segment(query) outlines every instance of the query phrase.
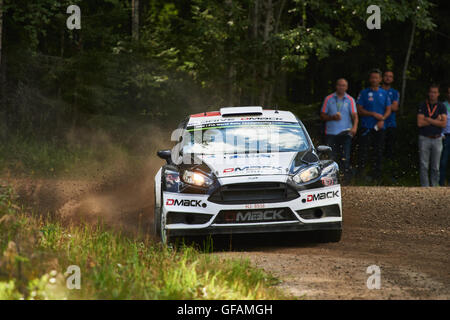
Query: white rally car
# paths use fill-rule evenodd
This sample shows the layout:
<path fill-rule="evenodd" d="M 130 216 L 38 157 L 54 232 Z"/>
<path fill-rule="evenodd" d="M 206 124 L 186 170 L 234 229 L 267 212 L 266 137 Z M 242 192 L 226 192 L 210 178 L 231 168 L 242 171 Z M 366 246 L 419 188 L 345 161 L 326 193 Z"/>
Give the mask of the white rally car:
<path fill-rule="evenodd" d="M 315 148 L 302 122 L 290 112 L 274 110 L 266 110 L 261 107 L 235 107 L 219 109 L 220 111 L 195 114 L 184 120 L 171 137 L 178 144 L 171 150 L 158 150 L 158 156 L 168 162 L 155 175 L 155 214 L 154 219 L 155 231 L 163 243 L 168 243 L 174 237 L 196 235 L 269 233 L 274 232 L 319 231 L 322 237 L 320 241 L 339 242 L 342 231 L 342 217 L 341 190 L 338 178 L 339 167 L 334 161 L 320 159 L 319 155 L 331 150 L 326 145 Z"/>

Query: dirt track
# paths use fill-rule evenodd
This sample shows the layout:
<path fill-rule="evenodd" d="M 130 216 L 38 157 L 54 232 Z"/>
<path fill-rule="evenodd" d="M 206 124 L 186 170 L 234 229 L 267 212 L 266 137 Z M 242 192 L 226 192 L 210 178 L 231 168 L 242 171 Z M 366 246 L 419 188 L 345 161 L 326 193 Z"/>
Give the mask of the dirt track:
<path fill-rule="evenodd" d="M 227 256 L 242 255 L 250 259 L 258 266 L 270 271 L 283 280 L 281 286 L 296 296 L 311 299 L 450 299 L 450 188 L 427 189 L 415 188 L 401 188 L 345 187 L 343 191 L 344 223 L 343 239 L 339 243 L 319 244 L 305 242 L 295 245 L 289 243 L 292 239 L 274 239 L 276 245 L 271 245 L 268 240 L 261 240 L 262 247 L 258 245 L 242 253 L 234 252 L 223 254 Z M 375 264 L 381 268 L 381 289 L 367 290 L 366 280 L 371 275 L 366 273 L 367 267 Z"/>
<path fill-rule="evenodd" d="M 280 286 L 295 296 L 311 299 L 450 299 L 450 188 L 438 188 L 344 187 L 343 192 L 344 222 L 343 238 L 340 243 L 320 244 L 312 242 L 309 235 L 297 236 L 278 235 L 243 237 L 217 239 L 218 246 L 227 249 L 232 247 L 232 251 L 219 252 L 215 253 L 225 257 L 236 257 L 243 256 L 250 259 L 254 264 L 271 272 L 282 280 Z M 151 178 L 140 178 L 111 184 L 52 180 L 42 181 L 16 180 L 12 181 L 18 190 L 22 201 L 40 211 L 50 211 L 69 219 L 95 221 L 100 218 L 117 229 L 136 234 L 138 230 L 150 233 L 151 225 L 153 187 Z M 366 284 L 369 275 L 365 271 L 370 264 L 381 267 L 381 289 L 368 290 Z"/>

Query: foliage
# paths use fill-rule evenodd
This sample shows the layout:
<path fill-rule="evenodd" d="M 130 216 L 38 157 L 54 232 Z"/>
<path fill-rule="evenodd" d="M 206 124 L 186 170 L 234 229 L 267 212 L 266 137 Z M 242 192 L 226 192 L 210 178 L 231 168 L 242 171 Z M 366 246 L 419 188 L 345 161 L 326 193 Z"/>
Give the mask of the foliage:
<path fill-rule="evenodd" d="M 8 0 L 4 2 L 5 66 L 7 82 L 13 90 L 8 95 L 8 111 L 11 120 L 20 119 L 19 127 L 32 126 L 33 130 L 53 120 L 52 115 L 70 122 L 82 124 L 85 119 L 82 114 L 145 114 L 167 116 L 184 104 L 260 103 L 270 104 L 285 94 L 277 89 L 285 76 L 305 73 L 314 59 L 330 59 L 334 54 L 364 45 L 364 41 L 370 34 L 365 26 L 366 8 L 373 3 L 381 6 L 383 28 L 399 22 L 406 28 L 412 19 L 418 21 L 418 29 L 428 31 L 436 28 L 431 15 L 434 5 L 429 1 L 373 1 L 341 0 L 337 2 L 300 0 L 289 1 L 253 0 L 232 0 L 221 2 L 206 0 L 171 2 L 156 0 L 143 1 L 141 5 L 140 41 L 132 41 L 130 35 L 130 23 L 131 6 L 129 1 L 108 0 L 88 1 L 67 1 L 42 0 L 33 2 Z M 78 4 L 82 10 L 82 29 L 70 31 L 65 28 L 66 8 L 70 4 Z M 262 99 L 264 91 L 275 90 L 274 99 Z M 23 103 L 28 104 L 24 111 L 16 108 Z M 397 36 L 386 34 L 394 42 Z M 42 114 L 34 117 L 26 114 Z"/>
<path fill-rule="evenodd" d="M 399 88 L 412 22 L 416 20 L 417 28 L 407 76 L 404 117 L 399 118 L 400 128 L 409 126 L 410 117 L 426 93 L 426 85 L 432 82 L 445 83 L 449 77 L 450 58 L 448 41 L 450 26 L 443 1 L 417 0 L 411 1 L 361 0 L 229 0 L 225 1 L 203 0 L 170 1 L 154 0 L 140 1 L 140 40 L 131 39 L 131 1 L 113 0 L 40 1 L 4 0 L 3 46 L 0 76 L 0 139 L 4 145 L 0 164 L 18 157 L 21 151 L 7 145 L 33 137 L 37 142 L 67 149 L 67 132 L 91 126 L 98 118 L 121 118 L 108 127 L 113 131 L 118 131 L 122 123 L 139 116 L 150 124 L 155 120 L 165 125 L 170 121 L 179 120 L 190 113 L 212 110 L 225 105 L 278 105 L 310 118 L 317 117 L 317 112 L 306 106 L 317 105 L 334 89 L 335 78 L 346 77 L 349 82 L 349 92 L 354 98 L 367 83 L 367 70 L 375 67 L 393 70 L 397 79 L 393 86 Z M 68 30 L 65 25 L 67 17 L 66 9 L 69 3 L 80 5 L 82 30 Z M 374 4 L 381 7 L 382 30 L 367 30 L 367 7 Z M 54 163 L 63 156 L 48 152 Z"/>

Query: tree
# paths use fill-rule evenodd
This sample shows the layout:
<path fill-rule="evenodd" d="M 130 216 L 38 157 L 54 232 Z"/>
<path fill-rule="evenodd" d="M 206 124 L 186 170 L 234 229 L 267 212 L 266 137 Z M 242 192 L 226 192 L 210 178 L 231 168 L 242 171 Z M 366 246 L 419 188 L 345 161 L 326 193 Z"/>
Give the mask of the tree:
<path fill-rule="evenodd" d="M 2 43 L 3 25 L 3 0 L 0 0 L 0 67 L 1 69 L 2 57 Z"/>
<path fill-rule="evenodd" d="M 423 30 L 433 30 L 436 26 L 430 19 L 429 15 L 429 11 L 433 4 L 427 1 L 418 0 L 412 3 L 416 6 L 416 11 L 411 15 L 412 27 L 408 47 L 405 57 L 404 65 L 402 75 L 401 95 L 400 108 L 400 114 L 404 114 L 404 107 L 406 87 L 407 76 L 409 63 L 412 51 L 416 29 L 416 27 L 419 23 L 419 28 Z"/>
<path fill-rule="evenodd" d="M 400 114 L 403 114 L 404 110 L 403 106 L 404 106 L 406 85 L 408 66 L 410 58 L 413 45 L 415 32 L 416 28 L 416 20 L 414 19 L 412 23 L 412 28 L 408 47 L 405 59 L 402 75 L 401 95 L 400 108 Z"/>
<path fill-rule="evenodd" d="M 392 56 L 397 65 L 403 63 L 408 43 L 403 44 L 405 21 L 417 21 L 415 42 L 420 43 L 420 36 L 429 36 L 428 31 L 434 27 L 430 15 L 430 1 L 339 0 L 334 2 L 323 0 L 227 0 L 222 2 L 213 0 L 171 1 L 155 0 L 141 1 L 103 0 L 93 1 L 71 0 L 44 0 L 32 2 L 25 0 L 2 0 L 4 21 L 8 34 L 3 33 L 2 63 L 8 66 L 8 96 L 13 98 L 8 110 L 18 119 L 29 118 L 41 123 L 59 110 L 65 115 L 65 108 L 38 105 L 37 101 L 47 101 L 54 99 L 70 107 L 69 115 L 104 114 L 168 114 L 184 103 L 227 105 L 259 104 L 265 106 L 276 104 L 312 103 L 321 100 L 323 92 L 331 88 L 330 83 L 342 70 L 342 65 L 354 65 L 349 76 L 362 85 L 361 65 L 368 64 L 369 56 L 376 56 L 369 63 L 384 63 L 386 55 Z M 76 32 L 64 29 L 65 9 L 70 4 L 79 4 L 83 12 L 83 29 Z M 382 31 L 370 31 L 366 29 L 367 7 L 371 3 L 382 7 Z M 415 54 L 422 54 L 411 46 L 409 64 L 403 66 L 411 74 L 421 76 L 420 63 L 414 62 Z M 373 50 L 373 38 L 377 33 L 382 42 L 397 44 L 399 53 L 391 53 L 388 48 Z M 12 101 L 26 96 L 30 96 L 27 101 Z M 399 31 L 388 29 L 393 25 L 400 26 Z M 78 46 L 82 35 L 83 50 Z M 296 102 L 292 95 L 300 96 Z M 28 109 L 19 113 L 21 107 Z"/>
<path fill-rule="evenodd" d="M 132 0 L 132 37 L 134 40 L 138 40 L 139 38 L 139 17 L 140 13 L 139 6 L 139 0 Z"/>

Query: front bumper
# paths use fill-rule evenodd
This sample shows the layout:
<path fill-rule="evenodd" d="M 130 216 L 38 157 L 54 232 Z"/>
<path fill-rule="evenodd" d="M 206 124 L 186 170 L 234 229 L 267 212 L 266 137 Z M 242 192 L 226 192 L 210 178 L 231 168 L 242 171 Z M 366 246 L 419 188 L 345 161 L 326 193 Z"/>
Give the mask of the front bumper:
<path fill-rule="evenodd" d="M 209 195 L 197 194 L 188 194 L 168 192 L 163 192 L 162 205 L 162 214 L 167 222 L 166 229 L 170 236 L 206 235 L 221 234 L 255 233 L 287 232 L 321 230 L 341 230 L 342 218 L 341 189 L 339 184 L 327 187 L 299 191 L 299 198 L 288 201 L 273 203 L 225 204 L 220 204 L 208 201 Z M 241 217 L 241 221 L 225 220 L 220 215 L 225 212 L 236 212 Z M 280 221 L 272 221 L 275 210 L 286 209 L 290 213 Z M 236 220 L 236 214 L 232 215 Z M 175 215 L 178 219 L 172 219 Z M 188 219 L 193 217 L 196 219 Z"/>
<path fill-rule="evenodd" d="M 222 226 L 212 225 L 208 227 L 199 229 L 170 229 L 169 234 L 174 237 L 189 236 L 218 235 L 227 234 L 241 234 L 264 233 L 293 232 L 327 230 L 342 230 L 341 222 L 331 222 L 311 224 L 305 224 L 298 222 L 293 223 L 285 223 L 265 225 L 237 226 Z"/>

